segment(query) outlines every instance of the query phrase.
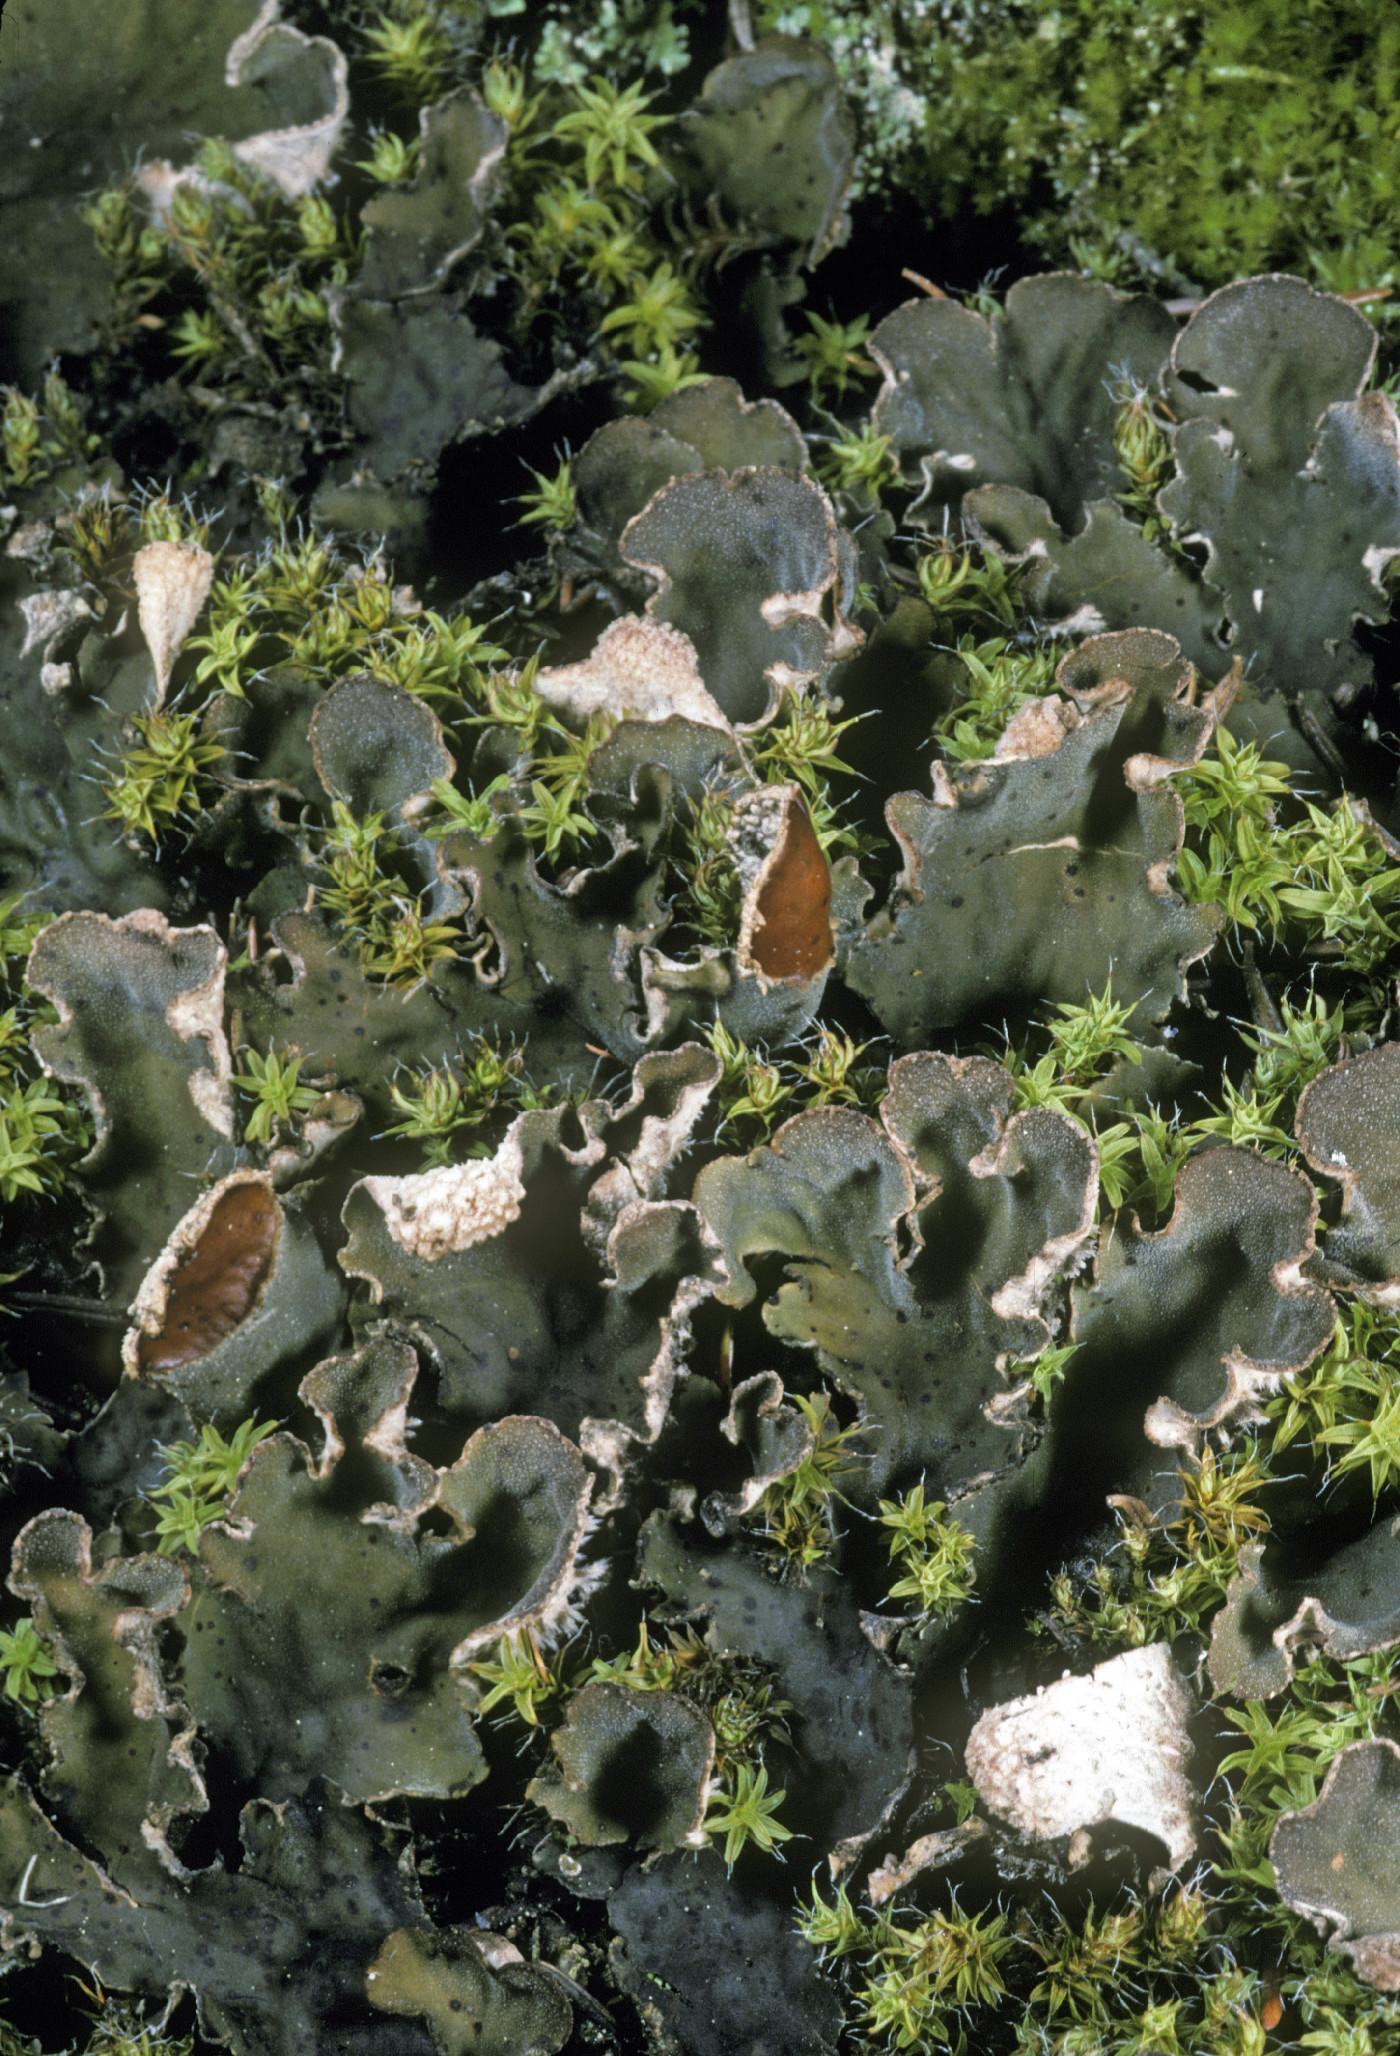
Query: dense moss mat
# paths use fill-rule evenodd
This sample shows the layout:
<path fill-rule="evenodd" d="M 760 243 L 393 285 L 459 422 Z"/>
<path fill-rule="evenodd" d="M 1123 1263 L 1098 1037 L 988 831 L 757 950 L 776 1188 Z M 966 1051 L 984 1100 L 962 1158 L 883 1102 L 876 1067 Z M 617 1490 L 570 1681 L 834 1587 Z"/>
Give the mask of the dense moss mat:
<path fill-rule="evenodd" d="M 1400 25 L 1385 0 L 1292 6 L 1277 0 L 1216 4 L 1020 1 L 999 5 L 892 0 L 860 10 L 831 4 L 754 9 L 763 25 L 828 37 L 844 75 L 867 108 L 868 182 L 881 188 L 911 187 L 945 222 L 1012 209 L 1024 239 L 1054 263 L 1072 262 L 1123 284 L 1154 277 L 1177 291 L 1208 290 L 1249 272 L 1286 269 L 1338 292 L 1377 289 L 1395 280 L 1390 208 L 1400 163 L 1395 117 L 1400 96 Z"/>

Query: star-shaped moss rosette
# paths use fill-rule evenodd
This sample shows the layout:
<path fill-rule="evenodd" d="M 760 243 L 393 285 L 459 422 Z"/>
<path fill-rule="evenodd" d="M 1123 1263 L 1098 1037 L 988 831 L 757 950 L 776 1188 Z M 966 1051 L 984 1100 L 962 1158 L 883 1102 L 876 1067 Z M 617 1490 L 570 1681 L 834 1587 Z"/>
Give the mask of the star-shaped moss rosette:
<path fill-rule="evenodd" d="M 1088 503 L 1106 498 L 1120 484 L 1113 440 L 1117 385 L 1154 381 L 1176 337 L 1175 324 L 1160 302 L 1146 294 L 1125 294 L 1074 273 L 1056 273 L 1019 280 L 1007 294 L 1004 312 L 990 320 L 946 297 L 909 300 L 875 328 L 867 346 L 885 378 L 871 415 L 873 431 L 890 436 L 907 481 L 920 487 L 916 507 L 932 526 L 972 488 L 995 483 L 1044 500 L 1067 534 L 1082 528 Z"/>
<path fill-rule="evenodd" d="M 1207 556 L 1201 577 L 1103 498 L 1086 508 L 1087 524 L 1078 529 L 1016 483 L 992 485 L 968 497 L 965 511 L 1000 547 L 1023 558 L 1029 604 L 1052 617 L 1081 619 L 1091 609 L 1108 628 L 1140 623 L 1170 631 L 1205 675 L 1218 679 L 1236 658 L 1244 662 L 1249 680 L 1230 716 L 1232 732 L 1265 745 L 1268 754 L 1337 781 L 1341 760 L 1358 760 L 1364 744 L 1349 711 L 1363 707 L 1375 671 L 1354 630 L 1388 617 L 1383 569 L 1400 548 L 1400 440 L 1390 399 L 1365 389 L 1375 354 L 1375 330 L 1356 309 L 1291 277 L 1261 277 L 1224 287 L 1202 304 L 1177 338 L 1160 376 L 1176 470 L 1156 499 L 1177 544 L 1203 544 Z"/>
<path fill-rule="evenodd" d="M 769 1147 L 707 1166 L 697 1179 L 694 1201 L 722 1246 L 727 1279 L 720 1298 L 737 1308 L 751 1304 L 757 1293 L 751 1266 L 773 1255 L 785 1259 L 785 1281 L 762 1304 L 764 1327 L 784 1343 L 814 1352 L 821 1370 L 860 1403 L 874 1449 L 872 1492 L 925 1480 L 928 1497 L 955 1502 L 974 1528 L 1002 1498 L 1038 1441 L 1015 1377 L 1015 1361 L 1036 1355 L 1051 1336 L 1046 1316 L 1060 1280 L 1092 1235 L 1098 1164 L 1089 1136 L 1066 1116 L 1042 1109 L 1011 1115 L 1012 1082 L 1001 1066 L 928 1054 L 901 1059 L 893 1066 L 881 1124 L 843 1108 L 816 1109 L 786 1122 Z M 961 1499 L 991 1493 L 978 1517 Z"/>
<path fill-rule="evenodd" d="M 0 600 L 16 599 L 24 633 L 10 617 L 0 650 L 0 685 L 14 723 L 14 741 L 0 785 L 0 808 L 14 806 L 4 872 L 39 907 L 62 912 L 81 900 L 99 900 L 107 912 L 165 908 L 170 896 L 159 869 L 160 850 L 195 824 L 214 838 L 213 824 L 201 818 L 209 784 L 225 769 L 215 723 L 169 698 L 173 670 L 210 596 L 216 559 L 200 541 L 167 537 L 136 543 L 143 529 L 168 526 L 168 500 L 159 499 L 134 523 L 125 481 L 115 466 L 84 463 L 41 478 L 21 495 L 35 514 L 10 541 L 31 571 L 38 590 L 16 592 L 13 576 L 0 575 Z M 94 786 L 104 793 L 107 804 L 93 807 Z"/>
<path fill-rule="evenodd" d="M 494 1157 L 408 1177 L 363 1179 L 346 1200 L 343 1268 L 369 1285 L 362 1317 L 412 1337 L 438 1369 L 438 1403 L 455 1417 L 479 1423 L 516 1411 L 542 1412 L 614 1473 L 636 1445 L 653 1442 L 660 1433 L 689 1339 L 691 1315 L 717 1284 L 714 1245 L 695 1207 L 661 1197 L 670 1160 L 680 1151 L 719 1073 L 711 1053 L 690 1047 L 638 1065 L 636 1098 L 619 1112 L 603 1104 L 518 1116 Z"/>
<path fill-rule="evenodd" d="M 986 1020 L 1039 1001 L 1074 1003 L 1109 983 L 1141 1029 L 1162 1019 L 1184 988 L 1184 969 L 1207 952 L 1220 924 L 1218 910 L 1186 905 L 1167 883 L 1184 835 L 1184 808 L 1169 779 L 1202 757 L 1230 688 L 1202 695 L 1173 638 L 1140 630 L 1091 639 L 1062 661 L 1055 676 L 1061 693 L 1028 702 L 1013 718 L 991 758 L 953 773 L 935 763 L 933 797 L 897 793 L 885 810 L 905 862 L 889 901 L 846 955 L 842 973 L 900 1044 L 916 1046 L 970 1017 Z"/>
<path fill-rule="evenodd" d="M 1212 1621 L 1209 1666 L 1213 1687 L 1249 1701 L 1273 1698 L 1286 1689 L 1294 1674 L 1297 1652 L 1314 1650 L 1343 1661 L 1400 1644 L 1400 1540 L 1395 1519 L 1386 1517 L 1356 1541 L 1343 1546 L 1304 1575 L 1288 1575 L 1279 1550 L 1269 1545 L 1250 1543 L 1240 1553 L 1240 1570 L 1228 1589 L 1226 1604 Z"/>
<path fill-rule="evenodd" d="M 1386 1738 L 1348 1744 L 1334 1758 L 1319 1796 L 1310 1806 L 1281 1815 L 1268 1846 L 1283 1902 L 1313 1923 L 1332 1948 L 1348 1957 L 1359 1977 L 1384 1992 L 1400 1991 L 1400 1747 Z"/>

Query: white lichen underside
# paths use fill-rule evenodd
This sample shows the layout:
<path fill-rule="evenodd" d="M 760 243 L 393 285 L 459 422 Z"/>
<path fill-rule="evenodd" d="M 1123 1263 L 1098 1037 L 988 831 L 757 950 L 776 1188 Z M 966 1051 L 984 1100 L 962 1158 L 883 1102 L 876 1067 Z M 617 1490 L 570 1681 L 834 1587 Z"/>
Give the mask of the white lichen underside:
<path fill-rule="evenodd" d="M 131 574 L 138 601 L 139 624 L 151 656 L 156 680 L 155 705 L 163 705 L 173 663 L 194 627 L 211 590 L 216 562 L 211 553 L 196 543 L 165 541 L 147 544 L 135 553 Z"/>
<path fill-rule="evenodd" d="M 539 697 L 584 722 L 597 711 L 618 719 L 631 718 L 654 722 L 677 716 L 731 734 L 730 724 L 703 684 L 693 643 L 680 630 L 645 617 L 625 616 L 609 624 L 589 658 L 574 664 L 540 670 L 534 684 Z"/>
<path fill-rule="evenodd" d="M 974 1726 L 966 1748 L 967 1769 L 980 1795 L 994 1813 L 1031 1837 L 1050 1840 L 1108 1820 L 1147 1830 L 1166 1843 L 1173 1868 L 1180 1870 L 1193 1854 L 1192 1791 L 1183 1771 L 1189 1748 L 1186 1725 L 1192 1709 L 1190 1696 L 1163 1643 L 1118 1655 L 1082 1677 L 1065 1677 L 1033 1694 L 990 1709 Z"/>
<path fill-rule="evenodd" d="M 362 1186 L 380 1210 L 393 1240 L 415 1257 L 428 1261 L 463 1251 L 496 1236 L 519 1216 L 524 1194 L 521 1145 L 514 1133 L 507 1137 L 495 1157 L 401 1177 L 369 1177 Z"/>

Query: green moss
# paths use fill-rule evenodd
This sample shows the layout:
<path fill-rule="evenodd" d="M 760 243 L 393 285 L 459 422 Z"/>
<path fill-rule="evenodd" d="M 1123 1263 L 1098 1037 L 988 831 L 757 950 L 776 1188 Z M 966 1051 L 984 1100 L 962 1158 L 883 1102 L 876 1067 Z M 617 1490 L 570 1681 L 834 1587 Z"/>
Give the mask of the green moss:
<path fill-rule="evenodd" d="M 437 1168 L 452 1161 L 457 1137 L 477 1129 L 500 1108 L 545 1103 L 523 1074 L 523 1053 L 519 1050 L 503 1051 L 499 1044 L 479 1036 L 452 1068 L 410 1074 L 406 1082 L 391 1086 L 391 1099 L 402 1118 L 383 1132 L 423 1144 L 423 1168 Z"/>
<path fill-rule="evenodd" d="M 812 1399 L 802 1394 L 791 1395 L 813 1436 L 812 1447 L 797 1468 L 768 1487 L 755 1514 L 762 1519 L 764 1534 L 785 1568 L 802 1573 L 829 1559 L 836 1545 L 834 1505 L 844 1501 L 839 1481 L 855 1479 L 864 1468 L 865 1456 L 854 1446 L 862 1433 L 860 1422 L 843 1427 L 824 1391 Z"/>
<path fill-rule="evenodd" d="M 667 123 L 638 79 L 623 88 L 605 76 L 564 77 L 546 61 L 533 76 L 541 89 L 532 93 L 522 69 L 493 60 L 482 75 L 483 97 L 508 125 L 503 187 L 496 213 L 505 264 L 517 298 L 510 326 L 520 338 L 541 317 L 616 352 L 617 369 L 632 381 L 626 401 L 644 410 L 698 378 L 699 364 L 690 346 L 707 319 L 693 278 L 686 273 L 659 206 L 670 188 L 654 139 Z"/>
<path fill-rule="evenodd" d="M 200 736 L 197 715 L 160 710 L 132 717 L 137 740 L 122 751 L 104 786 L 107 802 L 103 816 L 116 822 L 126 838 L 158 844 L 167 828 L 186 827 L 207 803 L 211 789 L 206 774 L 223 754 L 221 746 Z"/>
<path fill-rule="evenodd" d="M 955 1518 L 949 1517 L 942 1501 L 926 1504 L 922 1482 L 896 1499 L 879 1501 L 879 1520 L 889 1532 L 886 1539 L 893 1566 L 901 1573 L 888 1591 L 891 1602 L 913 1601 L 921 1612 L 935 1614 L 950 1612 L 970 1597 L 975 1584 L 975 1539 Z"/>
<path fill-rule="evenodd" d="M 1245 1448 L 1219 1460 L 1207 1446 L 1199 1461 L 1180 1470 L 1180 1498 L 1170 1520 L 1158 1521 L 1141 1501 L 1122 1502 L 1116 1509 L 1122 1536 L 1111 1554 L 1090 1565 L 1057 1575 L 1051 1582 L 1052 1609 L 1038 1617 L 1032 1629 L 1110 1647 L 1140 1647 L 1185 1633 L 1200 1633 L 1238 1570 L 1240 1547 L 1268 1531 L 1269 1521 L 1257 1500 L 1274 1475 L 1263 1448 Z"/>
<path fill-rule="evenodd" d="M 1211 1976 L 1203 1970 L 1210 1941 L 1210 1897 L 1195 1885 L 1172 1888 L 1154 1903 L 1136 1897 L 1070 1914 L 1049 1905 L 1012 1912 L 963 1909 L 957 1901 L 920 1919 L 907 1912 L 861 1914 L 842 1887 L 828 1900 L 816 1889 L 798 1917 L 800 1932 L 836 1969 L 859 2011 L 862 2032 L 880 2049 L 951 2049 L 963 2052 L 986 2044 L 1001 2017 L 1021 2016 L 1012 2046 L 1022 2052 L 1064 2051 L 1066 2056 L 1105 2056 L 1105 2052 L 1189 2052 L 1262 2055 L 1262 2049 L 1232 2032 L 1261 1982 L 1247 1971 Z"/>
<path fill-rule="evenodd" d="M 235 1491 L 239 1475 L 256 1445 L 274 1433 L 280 1423 L 250 1418 L 242 1422 L 227 1441 L 212 1424 L 205 1424 L 196 1443 L 178 1442 L 158 1450 L 168 1470 L 167 1481 L 146 1496 L 157 1515 L 155 1530 L 158 1551 L 166 1555 L 182 1551 L 197 1557 L 201 1532 L 224 1515 Z"/>
<path fill-rule="evenodd" d="M 38 1633 L 32 1616 L 23 1616 L 9 1630 L 0 1630 L 0 1671 L 3 1675 L 3 1687 L 6 1698 L 31 1706 L 39 1704 L 51 1697 L 56 1688 L 52 1681 L 58 1674 L 49 1646 Z"/>
<path fill-rule="evenodd" d="M 24 966 L 34 939 L 47 922 L 43 915 L 25 915 L 23 898 L 15 897 L 0 902 L 0 998 L 9 1002 L 0 1013 L 0 1198 L 6 1206 L 56 1194 L 63 1189 L 69 1167 L 92 1148 L 95 1136 L 85 1108 L 78 1097 L 42 1072 L 29 1037 L 34 1026 L 57 1019 L 54 1010 L 34 996 L 24 979 Z"/>
<path fill-rule="evenodd" d="M 696 10 L 685 0 L 599 0 L 585 6 L 566 0 L 546 0 L 539 12 L 545 18 L 535 60 L 538 76 L 565 85 L 578 85 L 589 73 L 613 67 L 669 76 L 684 68 L 689 59 L 689 32 L 685 16 Z M 525 0 L 492 0 L 491 13 L 508 20 L 525 12 Z"/>
<path fill-rule="evenodd" d="M 89 206 L 85 215 L 113 282 L 113 308 L 103 341 L 112 354 L 141 343 L 204 385 L 262 401 L 271 390 L 327 398 L 331 341 L 329 293 L 344 285 L 361 251 L 353 231 L 321 195 L 289 200 L 239 162 L 227 145 L 211 141 L 202 148 L 194 175 L 175 184 L 167 208 L 147 218 L 133 185 L 110 189 Z"/>
<path fill-rule="evenodd" d="M 1224 728 L 1217 732 L 1211 756 L 1176 780 L 1185 801 L 1189 836 L 1176 868 L 1179 888 L 1187 899 L 1220 905 L 1232 923 L 1299 946 L 1319 948 L 1362 979 L 1374 974 L 1400 941 L 1395 904 L 1400 895 L 1400 870 L 1363 812 L 1346 796 L 1328 808 L 1308 802 L 1285 821 L 1278 803 L 1291 792 L 1286 765 L 1262 760 L 1254 744 L 1239 745 Z"/>
<path fill-rule="evenodd" d="M 1355 1472 L 1364 1478 L 1376 1503 L 1400 1481 L 1400 1397 L 1395 1376 L 1400 1363 L 1400 1322 L 1391 1311 L 1352 1300 L 1339 1315 L 1334 1343 L 1307 1371 L 1289 1382 L 1284 1392 L 1267 1403 L 1267 1412 L 1276 1424 L 1274 1442 L 1279 1451 L 1301 1441 L 1307 1441 L 1325 1474 L 1339 1480 Z"/>
<path fill-rule="evenodd" d="M 1395 113 L 1400 96 L 1400 24 L 1387 0 L 1311 1 L 1237 0 L 1211 5 L 1129 0 L 1007 0 L 994 7 L 977 0 L 890 0 L 876 9 L 820 0 L 820 4 L 758 7 L 755 24 L 824 37 L 867 122 L 866 181 L 914 185 L 945 218 L 1015 208 L 1020 233 L 1055 263 L 1070 262 L 1119 283 L 1159 280 L 1209 289 L 1250 272 L 1290 269 L 1336 291 L 1376 289 L 1396 283 L 1390 204 L 1400 173 Z"/>
<path fill-rule="evenodd" d="M 3 407 L 0 411 L 0 489 L 13 490 L 36 485 L 73 465 L 97 455 L 102 449 L 101 439 L 87 430 L 83 406 L 55 366 L 49 371 L 39 397 L 28 396 L 13 386 L 2 387 Z"/>

